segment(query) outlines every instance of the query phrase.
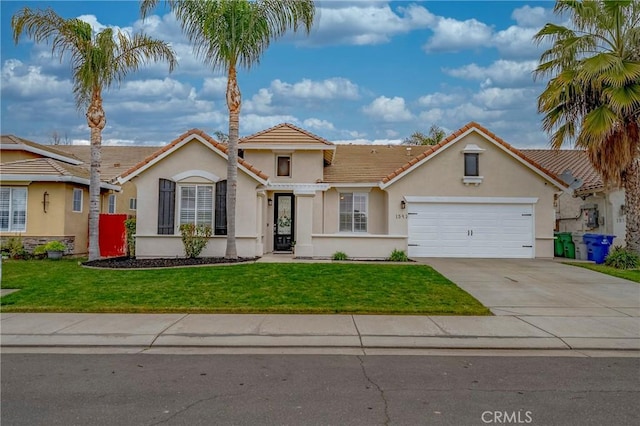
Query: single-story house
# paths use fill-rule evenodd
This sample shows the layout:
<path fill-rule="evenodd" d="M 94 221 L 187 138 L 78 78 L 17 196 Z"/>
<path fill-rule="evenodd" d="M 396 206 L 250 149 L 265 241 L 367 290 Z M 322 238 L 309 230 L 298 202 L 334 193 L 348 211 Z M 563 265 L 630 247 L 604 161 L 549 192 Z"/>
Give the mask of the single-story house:
<path fill-rule="evenodd" d="M 607 188 L 604 184 L 601 177 L 591 164 L 585 150 L 521 150 L 527 156 L 562 178 L 568 184 L 572 184 L 575 188 L 574 193 L 567 192 L 558 197 L 556 204 L 556 230 L 562 232 L 594 233 L 599 234 L 615 235 L 614 244 L 624 246 L 626 233 L 625 192 L 624 188 Z"/>
<path fill-rule="evenodd" d="M 293 251 L 297 257 L 330 257 L 337 250 L 355 258 L 386 258 L 395 249 L 404 250 L 412 257 L 553 258 L 555 218 L 554 205 L 559 195 L 570 190 L 558 175 L 527 156 L 479 124 L 472 122 L 459 129 L 435 146 L 384 146 L 335 144 L 296 126 L 285 123 L 241 139 L 237 189 L 236 229 L 238 254 L 247 258 L 272 252 Z M 183 256 L 183 249 L 179 229 L 181 223 L 209 224 L 214 232 L 202 256 L 224 256 L 226 243 L 227 146 L 199 130 L 190 130 L 123 173 L 117 180 L 121 186 L 133 181 L 137 189 L 137 215 L 136 256 L 142 258 Z"/>
<path fill-rule="evenodd" d="M 63 241 L 67 246 L 67 254 L 86 254 L 88 245 L 89 169 L 82 160 L 69 153 L 53 147 L 39 144 L 11 135 L 2 135 L 0 145 L 0 241 L 13 237 L 20 237 L 26 250 L 32 250 L 36 246 L 51 240 Z M 120 186 L 102 181 L 101 188 L 102 192 L 119 191 Z"/>

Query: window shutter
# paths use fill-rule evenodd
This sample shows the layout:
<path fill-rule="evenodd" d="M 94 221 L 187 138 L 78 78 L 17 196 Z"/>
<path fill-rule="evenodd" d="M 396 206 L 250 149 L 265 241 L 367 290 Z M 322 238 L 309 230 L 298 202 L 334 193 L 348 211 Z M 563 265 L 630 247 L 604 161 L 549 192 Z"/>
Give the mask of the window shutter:
<path fill-rule="evenodd" d="M 159 235 L 170 235 L 174 234 L 175 197 L 176 183 L 170 180 L 164 179 L 159 179 L 159 194 L 158 217 L 158 229 L 157 231 Z"/>
<path fill-rule="evenodd" d="M 214 235 L 227 235 L 227 214 L 226 209 L 227 187 L 227 181 L 223 180 L 216 183 L 215 194 L 215 220 Z"/>

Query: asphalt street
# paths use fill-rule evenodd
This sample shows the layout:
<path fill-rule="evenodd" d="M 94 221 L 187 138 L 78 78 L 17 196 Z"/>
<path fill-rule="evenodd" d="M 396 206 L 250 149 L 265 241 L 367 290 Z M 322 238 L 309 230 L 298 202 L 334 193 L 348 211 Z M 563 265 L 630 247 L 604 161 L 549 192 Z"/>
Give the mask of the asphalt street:
<path fill-rule="evenodd" d="M 179 355 L 17 354 L 3 353 L 1 367 L 1 425 L 387 425 L 475 425 L 494 424 L 569 425 L 635 425 L 640 423 L 640 358 L 414 356 L 256 355 Z"/>

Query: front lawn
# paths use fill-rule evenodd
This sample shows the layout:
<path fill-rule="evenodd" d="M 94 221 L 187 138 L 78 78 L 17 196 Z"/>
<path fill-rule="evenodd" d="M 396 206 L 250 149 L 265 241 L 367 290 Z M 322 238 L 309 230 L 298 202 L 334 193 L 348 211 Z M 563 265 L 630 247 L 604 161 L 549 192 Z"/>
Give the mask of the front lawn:
<path fill-rule="evenodd" d="M 640 269 L 626 270 L 619 269 L 603 265 L 603 264 L 582 263 L 574 262 L 565 262 L 568 264 L 585 268 L 593 270 L 599 272 L 617 277 L 622 278 L 640 283 Z"/>
<path fill-rule="evenodd" d="M 2 312 L 157 312 L 214 313 L 319 313 L 489 315 L 489 309 L 427 265 L 350 264 L 310 263 L 272 264 L 264 263 L 154 270 L 99 270 L 80 267 L 77 260 L 34 260 L 30 261 L 2 261 L 2 288 L 21 288 L 18 292 L 0 298 Z"/>

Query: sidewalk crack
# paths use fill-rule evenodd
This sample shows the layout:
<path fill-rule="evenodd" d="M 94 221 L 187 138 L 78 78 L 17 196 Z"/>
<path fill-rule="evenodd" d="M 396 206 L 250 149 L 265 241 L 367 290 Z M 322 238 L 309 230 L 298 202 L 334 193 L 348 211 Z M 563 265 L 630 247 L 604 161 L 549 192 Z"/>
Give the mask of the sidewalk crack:
<path fill-rule="evenodd" d="M 177 320 L 170 324 L 162 330 L 157 334 L 149 345 L 148 347 L 150 348 L 154 346 L 157 339 L 169 329 L 182 320 L 188 316 L 190 314 L 185 314 L 178 318 Z"/>
<path fill-rule="evenodd" d="M 355 320 L 355 316 L 353 315 L 351 315 L 352 321 L 353 323 L 359 339 L 361 349 L 364 351 L 364 346 L 362 340 L 362 336 Z"/>
<path fill-rule="evenodd" d="M 574 349 L 571 345 L 566 342 L 562 337 L 558 336 L 551 332 L 540 327 L 525 320 L 519 316 L 515 316 L 515 318 L 516 318 L 527 324 L 548 334 L 558 339 L 570 349 Z"/>
<path fill-rule="evenodd" d="M 383 402 L 384 408 L 384 425 L 387 426 L 389 425 L 391 421 L 388 410 L 388 402 L 384 390 L 375 382 L 368 376 L 364 363 L 362 356 L 357 356 L 360 363 L 361 369 L 364 377 L 370 384 L 376 388 Z"/>

